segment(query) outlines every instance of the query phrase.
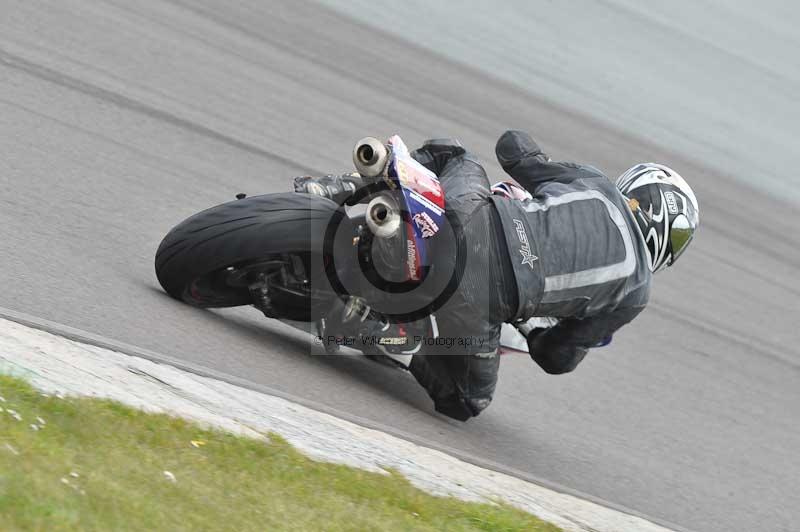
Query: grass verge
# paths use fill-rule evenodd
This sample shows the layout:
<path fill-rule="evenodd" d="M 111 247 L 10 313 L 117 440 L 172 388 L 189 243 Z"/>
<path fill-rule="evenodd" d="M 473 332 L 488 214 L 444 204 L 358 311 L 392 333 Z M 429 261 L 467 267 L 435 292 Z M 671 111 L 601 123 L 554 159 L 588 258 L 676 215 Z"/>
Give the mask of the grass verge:
<path fill-rule="evenodd" d="M 182 419 L 145 413 L 108 400 L 46 397 L 21 380 L 0 375 L 0 466 L 0 530 L 304 530 L 557 531 L 556 527 L 510 506 L 468 503 L 452 498 L 435 497 L 415 488 L 399 474 L 380 475 L 344 466 L 312 461 L 275 435 L 266 442 L 206 429 Z"/>

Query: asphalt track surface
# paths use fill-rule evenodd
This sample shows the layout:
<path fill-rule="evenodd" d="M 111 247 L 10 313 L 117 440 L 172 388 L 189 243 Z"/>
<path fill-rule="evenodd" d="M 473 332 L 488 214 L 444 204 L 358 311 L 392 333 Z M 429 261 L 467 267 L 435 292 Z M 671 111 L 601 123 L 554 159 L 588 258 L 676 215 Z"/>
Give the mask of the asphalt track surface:
<path fill-rule="evenodd" d="M 239 377 L 344 411 L 694 530 L 798 530 L 800 523 L 800 364 L 797 302 L 800 250 L 795 209 L 733 182 L 696 163 L 548 103 L 515 88 L 315 6 L 232 1 L 218 6 L 210 2 L 64 2 L 2 2 L 0 29 L 0 306 L 39 316 Z M 251 194 L 287 190 L 293 174 L 348 170 L 351 144 L 363 135 L 400 133 L 412 145 L 431 135 L 456 134 L 481 156 L 494 177 L 502 173 L 491 155 L 495 139 L 507 127 L 529 128 L 555 157 L 588 161 L 614 175 L 638 160 L 665 160 L 691 178 L 702 204 L 702 232 L 680 266 L 658 277 L 649 309 L 606 348 L 593 352 L 573 375 L 548 377 L 524 356 L 504 357 L 495 403 L 478 418 L 463 424 L 440 418 L 409 375 L 354 357 L 322 357 L 300 333 L 262 319 L 255 310 L 198 311 L 171 300 L 158 287 L 152 264 L 155 249 L 165 232 L 184 217 L 243 192 Z"/>
<path fill-rule="evenodd" d="M 414 43 L 481 70 L 567 108 L 624 129 L 701 160 L 705 165 L 722 173 L 753 182 L 778 197 L 800 203 L 800 177 L 786 171 L 795 165 L 797 126 L 800 121 L 800 63 L 796 59 L 800 43 L 800 5 L 782 0 L 675 0 L 665 3 L 632 0 L 574 0 L 556 3 L 545 0 L 505 0 L 500 4 L 478 0 L 443 1 L 417 0 L 319 0 L 371 26 L 403 36 Z"/>

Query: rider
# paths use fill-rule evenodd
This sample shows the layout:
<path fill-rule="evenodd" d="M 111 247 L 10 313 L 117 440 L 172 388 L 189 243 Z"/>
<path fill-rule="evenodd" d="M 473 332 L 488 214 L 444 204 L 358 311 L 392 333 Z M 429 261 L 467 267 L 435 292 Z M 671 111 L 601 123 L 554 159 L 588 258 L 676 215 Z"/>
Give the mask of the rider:
<path fill-rule="evenodd" d="M 531 357 L 548 374 L 572 372 L 591 348 L 607 342 L 613 333 L 641 313 L 648 300 L 652 273 L 672 265 L 686 249 L 699 223 L 699 209 L 695 194 L 679 174 L 665 166 L 652 163 L 637 164 L 621 175 L 615 184 L 594 167 L 567 162 L 553 162 L 527 133 L 513 130 L 505 132 L 496 143 L 496 157 L 503 168 L 515 181 L 491 186 L 483 167 L 454 139 L 429 140 L 411 156 L 439 176 L 445 195 L 447 213 L 462 229 L 466 250 L 463 276 L 457 290 L 435 316 L 440 337 L 463 337 L 467 331 L 471 340 L 424 351 L 413 357 L 409 370 L 432 398 L 437 411 L 462 421 L 478 414 L 490 404 L 497 380 L 500 327 L 505 322 L 516 324 L 526 337 Z M 341 202 L 361 184 L 358 178 L 328 176 L 318 179 L 298 178 L 294 190 L 322 194 Z M 529 329 L 524 323 L 533 316 L 556 317 L 557 324 L 547 329 Z"/>

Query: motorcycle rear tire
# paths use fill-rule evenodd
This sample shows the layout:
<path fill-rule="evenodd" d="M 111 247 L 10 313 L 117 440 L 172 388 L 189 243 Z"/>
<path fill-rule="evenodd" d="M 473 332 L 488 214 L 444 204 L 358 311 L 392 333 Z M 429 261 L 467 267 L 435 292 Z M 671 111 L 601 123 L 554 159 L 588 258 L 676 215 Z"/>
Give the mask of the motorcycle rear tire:
<path fill-rule="evenodd" d="M 224 281 L 227 268 L 257 261 L 284 254 L 322 253 L 324 236 L 328 225 L 338 205 L 328 199 L 313 195 L 290 192 L 248 197 L 215 206 L 192 216 L 174 227 L 162 240 L 155 257 L 155 271 L 160 284 L 170 296 L 191 305 L 204 308 L 230 307 L 253 304 L 249 288 L 228 286 Z M 308 300 L 298 297 L 293 301 L 282 301 L 284 319 L 308 318 Z"/>

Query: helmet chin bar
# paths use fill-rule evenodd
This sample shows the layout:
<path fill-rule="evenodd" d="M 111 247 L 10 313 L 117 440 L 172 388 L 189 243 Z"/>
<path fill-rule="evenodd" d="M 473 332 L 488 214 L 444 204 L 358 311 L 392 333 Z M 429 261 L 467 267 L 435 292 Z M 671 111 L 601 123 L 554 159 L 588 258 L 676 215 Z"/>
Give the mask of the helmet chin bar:
<path fill-rule="evenodd" d="M 665 258 L 663 262 L 654 270 L 651 272 L 656 273 L 664 270 L 668 267 L 672 265 L 673 259 L 672 260 L 672 255 L 670 252 Z"/>

